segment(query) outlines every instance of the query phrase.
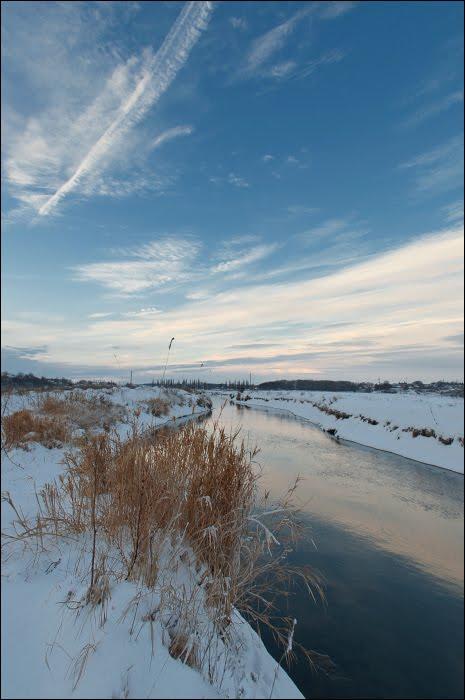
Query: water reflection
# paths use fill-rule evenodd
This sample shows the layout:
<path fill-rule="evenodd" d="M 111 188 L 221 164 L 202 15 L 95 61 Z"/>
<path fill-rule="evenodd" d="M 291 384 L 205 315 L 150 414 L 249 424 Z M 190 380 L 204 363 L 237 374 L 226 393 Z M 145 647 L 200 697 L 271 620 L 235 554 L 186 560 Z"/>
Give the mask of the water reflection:
<path fill-rule="evenodd" d="M 367 538 L 358 536 L 340 527 L 311 518 L 314 539 L 319 543 L 316 552 L 309 542 L 303 543 L 292 558 L 292 563 L 310 563 L 325 575 L 327 606 L 315 605 L 305 596 L 298 593 L 289 600 L 281 601 L 282 610 L 297 618 L 296 640 L 318 652 L 328 654 L 336 665 L 336 675 L 312 674 L 301 658 L 291 669 L 291 675 L 306 697 L 319 698 L 463 698 L 463 598 L 444 585 L 440 579 L 425 574 L 409 559 L 378 548 Z M 279 652 L 265 632 L 264 638 L 270 650 L 279 658 Z"/>
<path fill-rule="evenodd" d="M 229 431 L 241 427 L 241 436 L 251 444 L 260 446 L 259 459 L 264 466 L 263 485 L 275 495 L 281 495 L 298 474 L 304 477 L 298 494 L 318 549 L 309 539 L 303 542 L 293 557 L 295 562 L 309 564 L 323 573 L 326 583 L 327 606 L 314 606 L 305 595 L 297 593 L 291 603 L 292 613 L 298 620 L 296 638 L 305 645 L 330 656 L 337 665 L 338 674 L 331 678 L 311 673 L 301 659 L 291 670 L 291 675 L 307 698 L 463 698 L 463 476 L 393 455 L 350 444 L 337 443 L 307 422 L 278 413 L 226 405 L 219 418 L 221 401 L 216 398 L 213 415 L 205 424 L 210 427 L 215 419 Z M 265 642 L 277 659 L 281 653 L 264 633 Z M 291 614 L 288 600 L 283 600 L 281 613 Z"/>
<path fill-rule="evenodd" d="M 241 427 L 241 436 L 247 441 L 260 447 L 259 461 L 264 467 L 262 484 L 275 495 L 282 494 L 298 474 L 304 477 L 299 489 L 299 502 L 309 515 L 337 525 L 369 540 L 378 547 L 402 556 L 447 584 L 462 586 L 464 575 L 463 540 L 463 476 L 401 457 L 352 444 L 338 443 L 305 421 L 284 414 L 228 405 L 223 408 L 220 421 L 228 430 Z M 216 398 L 213 420 L 217 419 L 221 402 Z"/>

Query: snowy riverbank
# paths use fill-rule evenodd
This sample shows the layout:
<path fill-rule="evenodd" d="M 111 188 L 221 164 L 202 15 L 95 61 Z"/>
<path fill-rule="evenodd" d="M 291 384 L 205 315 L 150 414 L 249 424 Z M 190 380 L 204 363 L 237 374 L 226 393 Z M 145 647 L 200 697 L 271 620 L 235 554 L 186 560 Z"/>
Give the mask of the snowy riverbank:
<path fill-rule="evenodd" d="M 425 463 L 455 471 L 464 474 L 463 422 L 464 418 L 464 400 L 432 394 L 397 394 L 345 392 L 273 391 L 244 391 L 239 402 L 252 406 L 270 409 L 286 410 L 295 415 L 310 421 L 336 437 L 353 441 L 371 447 L 388 451 Z"/>
<path fill-rule="evenodd" d="M 26 448 L 2 449 L 2 532 L 7 543 L 2 563 L 2 698 L 117 698 L 136 697 L 159 698 L 302 698 L 301 694 L 285 672 L 268 653 L 261 640 L 235 610 L 225 640 L 217 636 L 208 612 L 203 582 L 209 577 L 182 538 L 162 545 L 156 585 L 150 588 L 134 580 L 116 580 L 108 573 L 108 588 L 100 601 L 93 605 L 88 602 L 89 543 L 85 531 L 75 539 L 45 539 L 44 549 L 28 539 L 12 540 L 20 529 L 12 523 L 35 517 L 38 507 L 36 493 L 64 473 L 64 456 L 70 445 L 52 447 L 41 444 L 29 434 Z M 134 416 L 142 428 L 157 427 L 168 421 L 207 412 L 209 408 L 205 397 L 181 391 L 165 392 L 155 386 L 101 391 L 89 390 L 82 393 L 90 402 L 73 401 L 69 412 L 74 437 L 109 421 L 122 439 L 128 435 Z M 44 407 L 40 396 L 31 392 L 23 396 L 11 395 L 5 405 L 5 416 L 24 409 L 43 415 Z M 196 621 L 184 648 L 180 648 L 177 633 L 182 615 L 182 603 L 195 600 Z M 192 638 L 198 651 L 212 656 L 201 664 L 192 662 Z M 109 572 L 114 564 L 109 558 L 106 565 Z M 60 400 L 67 392 L 53 393 Z"/>

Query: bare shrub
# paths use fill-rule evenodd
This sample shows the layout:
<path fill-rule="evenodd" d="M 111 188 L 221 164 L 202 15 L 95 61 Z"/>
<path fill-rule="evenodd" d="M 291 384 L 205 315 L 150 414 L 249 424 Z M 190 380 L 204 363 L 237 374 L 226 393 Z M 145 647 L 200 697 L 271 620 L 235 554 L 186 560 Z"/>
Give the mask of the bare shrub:
<path fill-rule="evenodd" d="M 442 444 L 446 445 L 450 445 L 452 444 L 454 439 L 453 437 L 449 437 L 439 436 L 438 439 Z"/>
<path fill-rule="evenodd" d="M 211 398 L 205 394 L 203 394 L 198 397 L 196 401 L 196 405 L 202 408 L 204 408 L 208 410 L 211 410 L 213 405 Z"/>
<path fill-rule="evenodd" d="M 149 413 L 154 416 L 157 417 L 167 416 L 169 414 L 171 405 L 169 400 L 161 397 L 155 397 L 157 398 L 150 399 L 145 402 Z"/>
<path fill-rule="evenodd" d="M 23 409 L 10 414 L 2 416 L 2 447 L 7 450 L 14 448 L 21 448 L 26 449 L 28 444 L 34 442 L 38 442 L 49 448 L 62 446 L 69 438 L 69 432 L 66 423 L 57 418 L 46 418 L 34 415 L 30 410 Z"/>

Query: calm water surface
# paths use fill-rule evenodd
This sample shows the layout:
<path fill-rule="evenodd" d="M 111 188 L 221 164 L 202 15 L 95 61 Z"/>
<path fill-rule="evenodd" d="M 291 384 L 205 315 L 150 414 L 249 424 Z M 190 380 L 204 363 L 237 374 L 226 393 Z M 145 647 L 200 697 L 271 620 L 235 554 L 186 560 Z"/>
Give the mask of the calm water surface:
<path fill-rule="evenodd" d="M 221 399 L 215 398 L 212 420 L 217 420 L 229 430 L 241 426 L 241 436 L 260 447 L 259 460 L 264 468 L 263 486 L 280 496 L 298 474 L 305 477 L 299 488 L 299 498 L 311 528 L 311 537 L 301 543 L 293 561 L 314 566 L 325 578 L 327 605 L 315 605 L 304 593 L 294 595 L 290 607 L 283 602 L 282 613 L 297 617 L 296 638 L 307 647 L 330 656 L 337 668 L 333 677 L 312 673 L 302 660 L 293 665 L 289 673 L 307 698 L 463 698 L 463 525 L 464 483 L 463 476 L 386 453 L 353 445 L 339 444 L 307 422 L 279 413 L 228 405 L 220 413 Z M 272 640 L 264 638 L 274 656 L 280 655 Z"/>

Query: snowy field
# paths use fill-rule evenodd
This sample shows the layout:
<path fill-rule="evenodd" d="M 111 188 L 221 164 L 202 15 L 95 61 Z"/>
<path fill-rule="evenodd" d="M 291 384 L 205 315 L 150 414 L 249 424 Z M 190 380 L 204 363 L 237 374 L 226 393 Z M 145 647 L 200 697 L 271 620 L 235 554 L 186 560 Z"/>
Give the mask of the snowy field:
<path fill-rule="evenodd" d="M 394 394 L 374 393 L 291 391 L 257 391 L 245 391 L 242 395 L 242 401 L 246 400 L 247 405 L 288 411 L 313 423 L 337 437 L 353 441 L 367 446 L 392 452 L 408 458 L 461 473 L 464 473 L 464 446 L 463 442 L 464 400 L 431 394 Z"/>
<path fill-rule="evenodd" d="M 128 433 L 130 420 L 134 415 L 134 411 L 138 411 L 138 421 L 141 427 L 158 427 L 165 423 L 205 412 L 205 408 L 197 404 L 198 396 L 181 390 L 172 390 L 168 393 L 159 387 L 145 386 L 137 386 L 133 388 L 124 386 L 111 389 L 75 389 L 73 393 L 90 400 L 108 402 L 118 409 L 121 419 L 117 421 L 115 426 L 122 438 Z M 10 395 L 6 392 L 1 404 L 5 406 L 6 414 L 23 409 L 34 408 L 41 396 L 47 395 L 51 397 L 63 398 L 69 395 L 69 391 L 64 390 L 39 393 L 34 391 L 29 391 L 22 394 L 14 392 Z M 169 404 L 169 412 L 165 415 L 155 415 L 148 410 L 146 402 L 156 399 L 167 400 Z"/>
<path fill-rule="evenodd" d="M 301 698 L 301 694 L 285 672 L 269 654 L 249 624 L 235 610 L 227 641 L 211 637 L 214 633 L 206 608 L 202 582 L 206 574 L 194 563 L 192 553 L 185 545 L 172 543 L 164 551 L 157 585 L 150 589 L 130 580 L 113 583 L 105 602 L 93 607 L 84 603 L 88 586 L 82 575 L 85 541 L 59 540 L 48 544 L 44 553 L 24 540 L 10 540 L 7 535 L 16 536 L 12 520 L 33 517 L 38 508 L 36 493 L 63 472 L 64 447 L 48 447 L 31 440 L 25 449 L 2 450 L 2 534 L 6 535 L 2 565 L 2 698 Z M 149 412 L 147 400 L 168 398 L 156 387 L 81 392 L 89 399 L 102 403 L 104 420 L 115 420 L 113 426 L 123 438 L 127 435 L 134 414 L 143 427 L 155 427 L 177 418 L 207 411 L 206 401 L 197 395 L 178 390 L 170 395 L 168 414 L 156 416 Z M 190 648 L 172 651 L 173 634 L 179 619 L 182 601 L 195 599 L 198 627 L 192 633 L 198 637 L 198 648 L 216 656 L 211 661 L 211 673 L 202 673 L 190 662 Z M 11 395 L 3 407 L 3 416 L 25 408 L 37 407 L 37 395 L 30 393 L 24 396 Z M 84 421 L 88 430 L 98 426 L 99 420 L 90 407 Z M 73 429 L 75 435 L 84 432 L 80 418 Z"/>

